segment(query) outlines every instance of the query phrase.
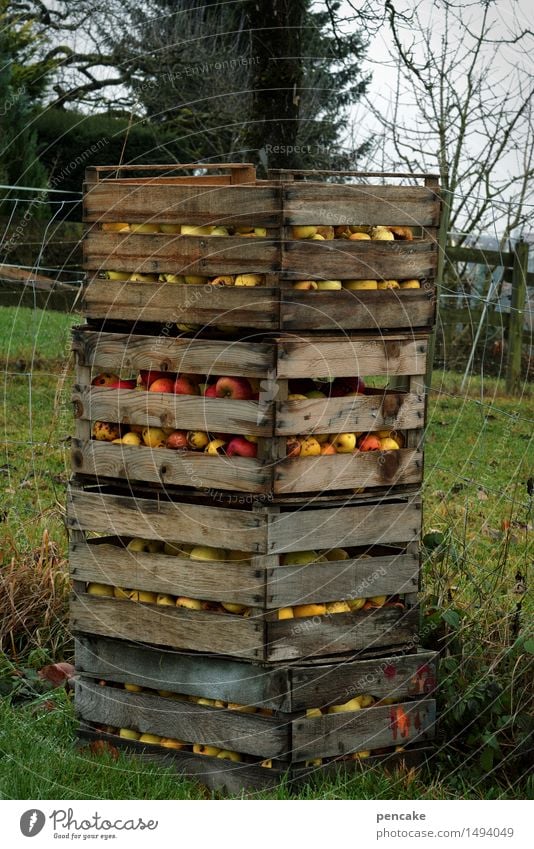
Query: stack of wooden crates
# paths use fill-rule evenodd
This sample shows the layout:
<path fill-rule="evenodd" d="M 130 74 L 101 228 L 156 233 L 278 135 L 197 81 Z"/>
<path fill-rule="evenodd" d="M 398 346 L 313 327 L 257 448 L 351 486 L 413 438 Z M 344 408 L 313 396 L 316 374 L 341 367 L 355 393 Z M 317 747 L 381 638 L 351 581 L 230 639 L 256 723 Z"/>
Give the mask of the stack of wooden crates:
<path fill-rule="evenodd" d="M 418 593 L 427 344 L 434 317 L 440 199 L 436 178 L 419 179 L 420 185 L 387 185 L 344 175 L 277 172 L 259 181 L 252 165 L 203 166 L 203 177 L 168 168 L 88 169 L 84 198 L 86 285 L 82 307 L 86 323 L 74 329 L 76 380 L 74 391 L 75 432 L 67 515 L 73 588 L 71 622 L 76 638 L 76 699 L 81 739 L 103 739 L 175 765 L 178 771 L 231 791 L 268 786 L 286 776 L 292 782 L 312 772 L 361 769 L 363 764 L 420 760 L 434 734 L 435 655 L 420 648 Z M 241 378 L 253 395 L 242 399 L 148 391 L 149 371 L 201 381 L 200 393 L 218 377 Z M 191 450 L 198 441 L 247 436 L 251 457 Z M 351 450 L 351 433 L 396 437 L 398 450 Z M 349 433 L 347 452 L 297 456 L 304 439 L 312 437 L 323 445 Z M 382 226 L 411 229 L 412 238 L 349 238 L 355 232 Z M 157 435 L 190 431 L 186 450 L 171 450 Z M 143 387 L 98 385 L 119 377 L 146 381 Z M 382 288 L 383 282 L 415 280 L 419 288 Z M 380 289 L 345 284 L 345 280 L 380 280 Z M 236 275 L 255 275 L 256 285 L 236 285 Z M 111 423 L 110 432 L 99 433 L 95 422 Z"/>

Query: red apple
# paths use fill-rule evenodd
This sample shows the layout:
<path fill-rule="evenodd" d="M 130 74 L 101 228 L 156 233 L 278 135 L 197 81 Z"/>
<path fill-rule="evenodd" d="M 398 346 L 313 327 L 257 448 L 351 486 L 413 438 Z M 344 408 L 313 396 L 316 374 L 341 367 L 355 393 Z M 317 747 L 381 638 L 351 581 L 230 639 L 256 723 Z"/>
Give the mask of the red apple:
<path fill-rule="evenodd" d="M 370 451 L 381 450 L 381 444 L 379 439 L 375 436 L 369 434 L 362 437 L 358 443 L 358 447 L 360 451 Z"/>
<path fill-rule="evenodd" d="M 256 443 L 249 442 L 244 436 L 235 436 L 229 443 L 226 448 L 226 454 L 230 457 L 234 456 L 247 457 L 256 457 L 258 447 Z"/>
<path fill-rule="evenodd" d="M 120 379 L 115 382 L 109 385 L 110 388 L 129 389 L 136 389 L 137 384 L 135 379 L 129 380 Z"/>
<path fill-rule="evenodd" d="M 113 373 L 99 373 L 92 381 L 92 386 L 103 386 L 110 387 L 121 379 L 119 376 Z"/>
<path fill-rule="evenodd" d="M 173 393 L 175 385 L 174 380 L 170 377 L 160 377 L 153 381 L 149 386 L 149 392 Z"/>
<path fill-rule="evenodd" d="M 364 394 L 365 392 L 365 384 L 362 378 L 355 376 L 357 377 L 348 377 L 336 378 L 333 383 L 331 393 L 332 397 L 342 397 L 353 393 Z"/>
<path fill-rule="evenodd" d="M 170 375 L 169 372 L 160 371 L 152 370 L 140 370 L 139 374 L 140 382 L 149 388 L 154 381 L 160 378 L 168 378 L 170 377 L 174 379 L 174 375 Z"/>
<path fill-rule="evenodd" d="M 245 400 L 251 399 L 253 393 L 249 382 L 246 378 L 238 377 L 220 377 L 216 384 L 216 395 L 220 398 L 227 398 Z"/>
<path fill-rule="evenodd" d="M 206 386 L 204 393 L 204 397 L 217 397 L 216 385 L 215 383 L 210 385 Z"/>
<path fill-rule="evenodd" d="M 199 395 L 199 388 L 198 383 L 192 381 L 189 375 L 183 375 L 178 375 L 174 383 L 174 389 L 172 390 L 175 394 L 186 395 Z"/>
<path fill-rule="evenodd" d="M 180 450 L 188 450 L 187 432 L 182 430 L 176 430 L 167 436 L 166 441 L 166 447 L 171 449 Z"/>

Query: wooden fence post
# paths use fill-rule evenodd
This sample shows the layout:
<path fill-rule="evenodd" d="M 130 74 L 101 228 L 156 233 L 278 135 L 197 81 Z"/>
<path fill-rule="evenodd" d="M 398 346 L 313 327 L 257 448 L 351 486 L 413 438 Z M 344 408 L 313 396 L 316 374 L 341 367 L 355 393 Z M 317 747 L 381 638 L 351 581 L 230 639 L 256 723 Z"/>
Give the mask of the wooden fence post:
<path fill-rule="evenodd" d="M 513 251 L 512 285 L 511 308 L 508 325 L 508 348 L 506 382 L 506 390 L 508 394 L 516 394 L 520 387 L 521 363 L 524 311 L 526 297 L 529 251 L 529 244 L 519 240 Z"/>
<path fill-rule="evenodd" d="M 438 252 L 436 276 L 436 315 L 434 327 L 429 338 L 425 383 L 428 392 L 431 386 L 435 343 L 439 317 L 440 300 L 445 264 L 447 242 L 450 219 L 451 199 L 447 191 L 443 191 L 441 195 L 441 200 L 442 204 L 441 209 L 440 226 L 438 236 Z M 444 177 L 440 183 L 447 185 L 447 181 Z M 427 185 L 426 179 L 424 184 Z"/>

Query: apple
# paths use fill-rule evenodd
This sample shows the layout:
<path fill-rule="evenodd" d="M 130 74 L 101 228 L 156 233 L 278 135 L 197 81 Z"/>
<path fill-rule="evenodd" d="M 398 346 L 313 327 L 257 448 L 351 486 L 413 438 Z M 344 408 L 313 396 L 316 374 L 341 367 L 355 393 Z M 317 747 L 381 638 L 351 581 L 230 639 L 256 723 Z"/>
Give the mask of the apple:
<path fill-rule="evenodd" d="M 242 377 L 233 377 L 223 376 L 218 379 L 216 383 L 216 396 L 219 398 L 230 398 L 236 400 L 249 400 L 252 395 L 252 389 L 248 380 Z"/>
<path fill-rule="evenodd" d="M 179 557 L 188 558 L 192 549 L 192 546 L 187 545 L 177 542 L 175 543 L 166 541 L 163 547 L 163 551 L 166 555 Z"/>
<path fill-rule="evenodd" d="M 298 393 L 292 393 L 288 395 L 288 400 L 290 401 L 294 401 L 307 400 L 308 396 L 304 394 Z"/>
<path fill-rule="evenodd" d="M 415 279 L 409 279 L 411 280 L 401 281 L 399 285 L 401 289 L 417 289 L 421 288 L 420 281 Z"/>
<path fill-rule="evenodd" d="M 360 240 L 370 240 L 370 237 L 371 238 L 369 234 L 365 233 L 355 232 L 357 233 L 350 233 L 352 234 L 348 237 L 350 241 L 351 240 L 355 241 Z"/>
<path fill-rule="evenodd" d="M 157 602 L 157 593 L 143 590 L 137 591 L 138 595 L 137 601 L 141 602 L 139 603 L 156 604 Z"/>
<path fill-rule="evenodd" d="M 161 378 L 168 378 L 169 374 L 168 372 L 153 370 L 145 370 L 141 369 L 139 373 L 140 382 L 149 388 L 153 382 Z"/>
<path fill-rule="evenodd" d="M 352 759 L 355 760 L 362 760 L 367 758 L 371 756 L 371 751 L 369 750 L 361 750 L 361 751 L 353 753 L 352 755 Z"/>
<path fill-rule="evenodd" d="M 387 451 L 392 450 L 398 450 L 400 447 L 397 441 L 390 437 L 385 437 L 379 439 L 381 447 L 381 450 Z"/>
<path fill-rule="evenodd" d="M 130 232 L 135 233 L 156 233 L 160 232 L 160 227 L 158 223 L 151 223 L 145 222 L 143 223 L 130 223 Z"/>
<path fill-rule="evenodd" d="M 372 695 L 368 694 L 364 694 L 359 697 L 360 704 L 362 709 L 364 709 L 371 706 L 375 703 L 375 699 Z"/>
<path fill-rule="evenodd" d="M 394 235 L 389 229 L 384 226 L 377 226 L 371 228 L 371 239 L 375 240 L 379 240 L 390 241 L 394 240 Z"/>
<path fill-rule="evenodd" d="M 210 280 L 210 284 L 213 286 L 233 286 L 235 283 L 235 277 L 230 275 L 220 275 Z"/>
<path fill-rule="evenodd" d="M 316 235 L 311 236 L 311 240 L 321 240 L 321 241 L 325 240 L 325 237 L 318 233 L 314 234 Z"/>
<path fill-rule="evenodd" d="M 120 389 L 135 389 L 137 385 L 136 380 L 130 379 L 127 380 L 123 379 L 119 379 L 113 383 L 109 384 L 109 388 Z"/>
<path fill-rule="evenodd" d="M 232 613 L 238 615 L 243 615 L 249 608 L 245 605 L 229 602 L 222 602 L 222 606 L 227 612 Z"/>
<path fill-rule="evenodd" d="M 301 450 L 301 442 L 295 437 L 287 437 L 286 444 L 286 457 L 299 457 Z"/>
<path fill-rule="evenodd" d="M 330 240 L 334 239 L 335 232 L 334 231 L 334 227 L 329 225 L 324 226 L 317 226 L 317 233 L 322 236 L 326 240 Z"/>
<path fill-rule="evenodd" d="M 113 589 L 113 596 L 118 599 L 127 600 L 132 600 L 134 595 L 137 591 L 130 589 L 123 588 L 116 585 Z"/>
<path fill-rule="evenodd" d="M 287 566 L 290 565 L 306 565 L 316 561 L 318 556 L 316 550 L 308 550 L 306 551 L 300 551 L 283 554 L 281 558 L 281 565 Z"/>
<path fill-rule="evenodd" d="M 385 605 L 387 600 L 387 596 L 385 595 L 380 595 L 378 596 L 370 597 L 368 600 L 373 606 L 380 607 Z"/>
<path fill-rule="evenodd" d="M 155 448 L 164 447 L 166 442 L 166 437 L 164 431 L 160 428 L 147 426 L 147 427 L 143 428 L 142 435 L 142 439 L 145 446 Z"/>
<path fill-rule="evenodd" d="M 378 282 L 378 290 L 395 289 L 399 289 L 400 287 L 398 281 L 394 280 L 384 280 Z"/>
<path fill-rule="evenodd" d="M 203 285 L 208 282 L 208 278 L 203 276 L 197 275 L 184 275 L 184 282 L 189 285 Z M 198 327 L 198 325 L 191 325 L 191 327 Z"/>
<path fill-rule="evenodd" d="M 147 391 L 153 392 L 168 393 L 173 393 L 175 384 L 171 377 L 163 377 L 157 379 L 152 382 Z"/>
<path fill-rule="evenodd" d="M 235 228 L 236 234 L 239 235 L 249 234 L 253 232 L 254 228 L 252 225 L 240 225 Z"/>
<path fill-rule="evenodd" d="M 264 284 L 264 275 L 260 274 L 250 274 L 240 274 L 235 277 L 234 284 L 235 286 L 252 287 L 258 286 Z"/>
<path fill-rule="evenodd" d="M 349 225 L 335 225 L 334 228 L 334 234 L 335 238 L 343 238 L 348 239 L 350 235 L 351 231 L 350 230 Z"/>
<path fill-rule="evenodd" d="M 267 228 L 265 227 L 254 227 L 254 232 L 255 236 L 260 237 L 267 237 Z"/>
<path fill-rule="evenodd" d="M 352 453 L 356 447 L 356 434 L 349 432 L 338 434 L 332 441 L 337 453 L 341 454 Z"/>
<path fill-rule="evenodd" d="M 221 561 L 225 560 L 224 549 L 218 547 L 202 546 L 195 546 L 190 550 L 189 556 L 191 560 L 200 561 Z"/>
<path fill-rule="evenodd" d="M 362 437 L 361 437 L 358 443 L 359 450 L 364 452 L 369 451 L 381 450 L 381 444 L 380 440 L 375 436 L 371 434 L 368 434 Z"/>
<path fill-rule="evenodd" d="M 321 709 L 317 708 L 309 708 L 307 709 L 306 710 L 306 717 L 312 718 L 313 717 L 319 717 L 323 715 Z"/>
<path fill-rule="evenodd" d="M 175 394 L 184 395 L 200 395 L 199 384 L 188 375 L 178 375 L 175 381 L 173 390 Z"/>
<path fill-rule="evenodd" d="M 159 225 L 161 233 L 170 234 L 181 234 L 181 225 L 174 223 L 162 223 Z"/>
<path fill-rule="evenodd" d="M 143 687 L 139 685 L 132 683 L 124 683 L 124 689 L 130 692 L 138 693 L 143 691 Z"/>
<path fill-rule="evenodd" d="M 217 397 L 217 390 L 216 383 L 212 383 L 212 384 L 206 386 L 205 390 L 204 391 L 204 397 L 214 398 Z"/>
<path fill-rule="evenodd" d="M 343 283 L 343 288 L 350 291 L 365 290 L 378 290 L 378 280 L 344 280 Z"/>
<path fill-rule="evenodd" d="M 102 230 L 105 232 L 128 232 L 130 229 L 130 224 L 123 222 L 103 222 L 102 225 Z"/>
<path fill-rule="evenodd" d="M 229 236 L 229 232 L 227 228 L 222 226 L 216 226 L 211 229 L 210 236 Z"/>
<path fill-rule="evenodd" d="M 338 453 L 335 446 L 331 443 L 325 443 L 321 445 L 320 455 L 333 455 Z"/>
<path fill-rule="evenodd" d="M 141 438 L 138 433 L 132 432 L 128 432 L 121 438 L 113 440 L 113 444 L 121 444 L 133 446 L 141 446 Z"/>
<path fill-rule="evenodd" d="M 318 390 L 314 389 L 306 393 L 306 398 L 313 399 L 323 398 L 323 399 L 327 397 L 325 393 L 320 390 Z"/>
<path fill-rule="evenodd" d="M 334 601 L 326 604 L 326 610 L 327 614 L 332 614 L 345 613 L 350 612 L 350 608 L 348 604 L 344 601 Z"/>
<path fill-rule="evenodd" d="M 86 592 L 91 595 L 107 597 L 113 597 L 113 586 L 95 582 L 88 583 L 86 588 Z"/>
<path fill-rule="evenodd" d="M 305 604 L 303 605 L 298 605 L 293 608 L 295 618 L 301 618 L 315 616 L 320 616 L 326 613 L 326 604 Z"/>
<path fill-rule="evenodd" d="M 139 742 L 144 743 L 158 745 L 160 744 L 162 738 L 159 735 L 155 735 L 150 733 L 144 733 L 139 737 Z"/>
<path fill-rule="evenodd" d="M 222 439 L 212 439 L 207 445 L 203 452 L 211 456 L 219 456 L 225 453 L 224 448 L 226 444 L 226 441 Z"/>
<path fill-rule="evenodd" d="M 325 553 L 325 556 L 328 561 L 341 561 L 345 560 L 350 559 L 350 555 L 345 549 L 341 548 L 332 548 Z"/>
<path fill-rule="evenodd" d="M 365 394 L 365 384 L 362 378 L 355 376 L 353 377 L 347 377 L 335 378 L 332 385 L 331 392 L 332 397 L 343 397 L 352 394 Z"/>
<path fill-rule="evenodd" d="M 300 456 L 303 457 L 313 456 L 317 456 L 321 454 L 321 446 L 319 442 L 313 437 L 308 437 L 302 441 L 301 445 Z"/>
<path fill-rule="evenodd" d="M 318 281 L 317 286 L 318 290 L 322 291 L 331 290 L 342 290 L 342 284 L 340 280 L 327 280 L 325 281 Z"/>
<path fill-rule="evenodd" d="M 272 768 L 272 759 L 266 759 L 262 761 L 261 761 L 259 765 L 264 768 Z"/>
<path fill-rule="evenodd" d="M 158 282 L 158 275 L 154 274 L 136 272 L 131 274 L 129 278 L 129 282 L 151 283 Z"/>
<path fill-rule="evenodd" d="M 193 753 L 201 755 L 216 757 L 222 750 L 219 748 L 214 746 L 201 744 L 193 744 Z"/>
<path fill-rule="evenodd" d="M 242 759 L 240 754 L 236 752 L 229 750 L 222 750 L 216 757 L 219 759 L 225 759 L 234 762 L 241 762 Z"/>
<path fill-rule="evenodd" d="M 328 708 L 328 713 L 330 714 L 348 712 L 357 711 L 361 709 L 359 697 L 355 697 L 344 704 L 334 705 Z"/>
<path fill-rule="evenodd" d="M 165 282 L 175 284 L 184 284 L 185 280 L 184 276 L 170 273 L 164 273 L 159 275 L 159 282 Z"/>
<path fill-rule="evenodd" d="M 201 450 L 205 448 L 208 444 L 210 440 L 208 434 L 202 431 L 187 431 L 187 442 L 189 447 L 193 450 Z"/>
<path fill-rule="evenodd" d="M 232 439 L 228 444 L 226 449 L 226 453 L 228 457 L 236 456 L 253 458 L 257 457 L 258 445 L 248 441 L 245 437 L 237 436 Z"/>
<path fill-rule="evenodd" d="M 91 382 L 91 385 L 105 387 L 109 387 L 121 380 L 120 377 L 113 373 L 104 373 L 106 372 L 98 374 Z"/>
<path fill-rule="evenodd" d="M 175 450 L 187 450 L 188 446 L 187 439 L 187 435 L 186 431 L 180 430 L 173 430 L 170 434 L 166 436 L 165 444 L 167 448 Z"/>
<path fill-rule="evenodd" d="M 298 226 L 291 226 L 291 239 L 306 239 L 311 238 L 316 235 L 318 230 L 317 226 L 305 226 L 302 225 Z"/>
<path fill-rule="evenodd" d="M 293 284 L 293 289 L 300 290 L 308 291 L 313 290 L 317 290 L 318 286 L 317 282 L 313 280 L 309 280 L 307 281 L 298 281 Z"/>
<path fill-rule="evenodd" d="M 156 604 L 160 606 L 170 606 L 175 607 L 176 603 L 175 597 L 168 594 L 157 593 Z"/>
<path fill-rule="evenodd" d="M 210 235 L 213 228 L 212 225 L 192 225 L 182 224 L 180 231 L 181 235 L 196 236 L 206 236 Z"/>
<path fill-rule="evenodd" d="M 188 609 L 197 611 L 202 609 L 202 604 L 200 600 L 186 597 L 178 597 L 175 602 L 176 606 Z"/>
<path fill-rule="evenodd" d="M 239 703 L 231 703 L 229 702 L 227 706 L 229 710 L 234 710 L 243 713 L 250 714 L 254 714 L 258 711 L 254 705 L 246 705 Z"/>
<path fill-rule="evenodd" d="M 135 740 L 139 740 L 141 736 L 140 733 L 132 729 L 124 728 L 120 728 L 119 732 L 119 736 L 124 739 Z"/>
<path fill-rule="evenodd" d="M 92 429 L 92 435 L 95 440 L 100 441 L 112 442 L 116 439 L 120 438 L 120 428 L 118 424 L 99 421 L 94 421 Z"/>
<path fill-rule="evenodd" d="M 161 746 L 166 748 L 179 750 L 183 748 L 188 745 L 184 742 L 171 738 L 162 738 L 160 742 Z"/>
<path fill-rule="evenodd" d="M 130 280 L 131 272 L 125 272 L 108 270 L 104 272 L 106 278 L 110 280 L 114 280 L 121 281 L 125 282 Z"/>
<path fill-rule="evenodd" d="M 236 562 L 249 563 L 252 554 L 251 552 L 232 549 L 233 550 L 228 551 L 226 557 L 227 561 Z"/>
<path fill-rule="evenodd" d="M 294 612 L 292 607 L 285 607 L 278 610 L 277 615 L 278 620 L 294 619 Z"/>

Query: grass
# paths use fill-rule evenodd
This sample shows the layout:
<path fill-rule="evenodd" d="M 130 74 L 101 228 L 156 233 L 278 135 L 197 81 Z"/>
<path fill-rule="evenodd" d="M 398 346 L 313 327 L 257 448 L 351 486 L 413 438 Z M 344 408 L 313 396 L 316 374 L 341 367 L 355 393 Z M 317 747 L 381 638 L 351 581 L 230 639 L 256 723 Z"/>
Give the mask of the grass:
<path fill-rule="evenodd" d="M 438 611 L 434 644 L 445 639 L 458 646 L 453 664 L 449 658 L 442 665 L 442 719 L 452 742 L 440 752 L 430 774 L 390 777 L 378 772 L 365 773 L 349 781 L 315 782 L 299 793 L 299 798 L 437 798 L 520 795 L 527 791 L 514 770 L 498 780 L 489 761 L 482 769 L 475 755 L 462 767 L 466 744 L 477 753 L 489 734 L 487 748 L 496 744 L 483 722 L 502 723 L 500 759 L 516 751 L 517 727 L 527 695 L 519 670 L 524 667 L 524 653 L 516 638 L 518 583 L 532 557 L 532 500 L 527 491 L 527 480 L 532 474 L 532 431 L 534 399 L 531 391 L 518 398 L 507 397 L 501 379 L 472 377 L 462 391 L 458 374 L 436 371 L 430 396 L 425 463 L 425 532 L 436 529 L 444 536 L 441 546 L 428 559 L 425 569 L 424 601 L 428 610 Z M 71 432 L 70 373 L 65 366 L 73 317 L 37 310 L 0 308 L 0 361 L 3 373 L 0 515 L 0 560 L 4 563 L 3 578 L 9 574 L 4 564 L 23 563 L 29 576 L 43 545 L 43 536 L 47 534 L 60 570 L 65 569 L 64 493 L 69 474 L 68 440 Z M 0 747 L 6 755 L 0 762 L 0 795 L 12 798 L 205 798 L 205 791 L 162 770 L 148 769 L 121 755 L 117 762 L 73 752 L 74 720 L 71 702 L 61 693 L 53 698 L 53 711 L 38 705 L 14 708 L 6 701 L 0 711 Z M 50 656 L 57 661 L 69 643 L 62 643 L 64 604 L 53 609 L 57 628 L 44 625 L 34 633 L 35 664 Z M 502 722 L 502 713 L 489 717 L 497 701 L 488 683 L 510 681 L 515 675 L 513 705 L 504 704 L 508 724 Z M 468 742 L 463 732 L 468 721 L 478 724 L 481 741 Z M 40 604 L 38 593 L 32 592 L 30 580 L 25 605 Z M 521 623 L 526 622 L 529 611 L 524 600 Z"/>

